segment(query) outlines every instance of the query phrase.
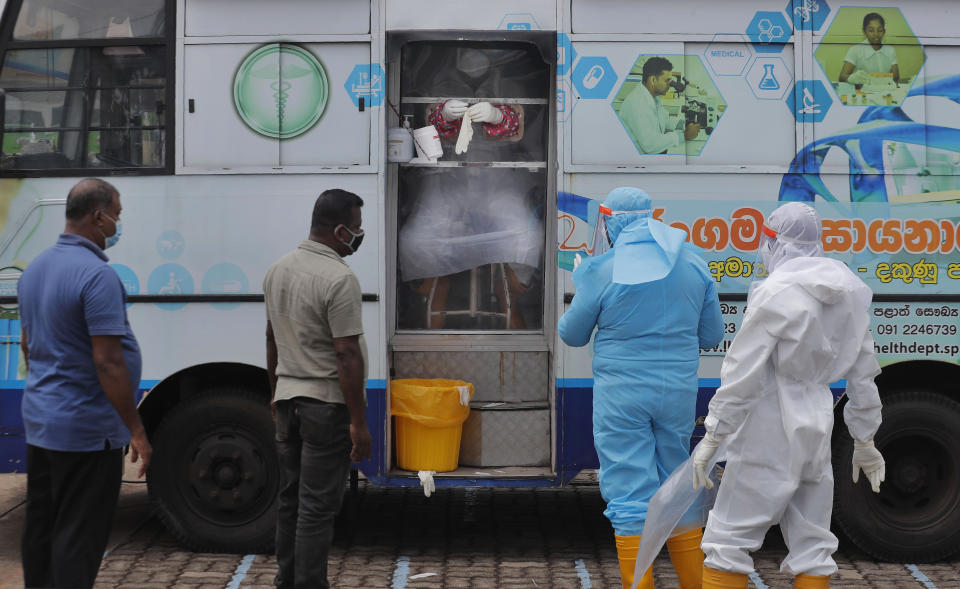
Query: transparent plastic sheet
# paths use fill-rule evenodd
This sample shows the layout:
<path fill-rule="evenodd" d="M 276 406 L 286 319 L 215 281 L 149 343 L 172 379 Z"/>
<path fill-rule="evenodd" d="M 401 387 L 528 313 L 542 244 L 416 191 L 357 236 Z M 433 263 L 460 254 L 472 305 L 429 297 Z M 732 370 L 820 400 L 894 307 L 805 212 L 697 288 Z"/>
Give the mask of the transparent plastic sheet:
<path fill-rule="evenodd" d="M 708 466 L 707 471 L 714 482 L 713 489 L 693 489 L 693 458 L 691 457 L 675 470 L 660 487 L 650 502 L 635 565 L 634 582 L 631 589 L 636 589 L 645 572 L 651 565 L 669 538 L 704 526 L 709 512 L 714 505 L 719 487 L 716 471 L 716 463 L 724 460 L 729 438 L 723 441 Z"/>
<path fill-rule="evenodd" d="M 544 245 L 544 221 L 541 203 L 545 179 L 543 173 L 489 168 L 465 168 L 443 169 L 420 168 L 404 174 L 402 190 L 399 241 L 399 263 L 402 281 L 450 275 L 491 263 L 514 263 L 536 268 L 541 268 Z"/>

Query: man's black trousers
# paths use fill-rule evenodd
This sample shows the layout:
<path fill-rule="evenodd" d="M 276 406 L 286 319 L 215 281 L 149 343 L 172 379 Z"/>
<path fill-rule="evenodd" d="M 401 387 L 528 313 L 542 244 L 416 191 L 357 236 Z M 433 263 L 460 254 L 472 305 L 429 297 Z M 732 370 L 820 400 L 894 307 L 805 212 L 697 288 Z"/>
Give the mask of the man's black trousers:
<path fill-rule="evenodd" d="M 330 586 L 327 576 L 327 562 L 334 531 L 335 518 L 341 508 L 350 462 L 349 455 L 352 447 L 349 412 L 344 404 L 323 402 L 302 397 L 278 401 L 275 405 L 276 431 L 276 445 L 281 468 L 281 488 L 278 495 L 278 515 L 276 539 L 276 552 L 279 571 L 274 585 L 281 589 L 325 589 Z"/>
<path fill-rule="evenodd" d="M 84 589 L 93 587 L 108 540 L 121 483 L 123 455 L 121 449 L 86 452 L 69 452 L 49 450 L 27 444 L 27 496 L 26 519 L 22 542 L 22 559 L 25 587 L 30 588 L 72 588 Z"/>

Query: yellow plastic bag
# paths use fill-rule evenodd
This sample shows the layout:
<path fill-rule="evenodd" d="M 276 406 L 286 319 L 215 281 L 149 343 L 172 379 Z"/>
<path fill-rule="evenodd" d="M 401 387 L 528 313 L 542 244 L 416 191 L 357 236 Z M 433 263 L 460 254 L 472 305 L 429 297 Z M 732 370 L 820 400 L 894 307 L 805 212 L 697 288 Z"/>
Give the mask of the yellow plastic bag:
<path fill-rule="evenodd" d="M 472 384 L 461 380 L 443 379 L 399 379 L 391 381 L 391 411 L 392 415 L 411 419 L 426 427 L 450 427 L 462 424 L 469 415 L 469 404 L 465 405 L 461 404 L 460 387 L 468 387 L 471 400 L 475 390 Z"/>
<path fill-rule="evenodd" d="M 404 470 L 445 472 L 457 469 L 462 426 L 470 413 L 469 402 L 475 392 L 472 384 L 463 381 L 444 379 L 401 379 L 391 381 L 391 412 L 396 418 L 395 430 L 397 465 Z"/>

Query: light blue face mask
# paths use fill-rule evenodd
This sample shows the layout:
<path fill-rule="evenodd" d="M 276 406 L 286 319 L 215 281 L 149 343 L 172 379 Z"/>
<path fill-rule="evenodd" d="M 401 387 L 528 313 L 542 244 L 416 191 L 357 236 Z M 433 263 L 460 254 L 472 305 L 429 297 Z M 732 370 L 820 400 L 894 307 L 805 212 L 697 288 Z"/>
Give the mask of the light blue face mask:
<path fill-rule="evenodd" d="M 122 226 L 121 222 L 103 213 L 103 215 L 115 223 L 115 230 L 114 235 L 108 236 L 100 230 L 105 238 L 105 244 L 104 249 L 108 249 L 117 244 L 122 234 Z"/>

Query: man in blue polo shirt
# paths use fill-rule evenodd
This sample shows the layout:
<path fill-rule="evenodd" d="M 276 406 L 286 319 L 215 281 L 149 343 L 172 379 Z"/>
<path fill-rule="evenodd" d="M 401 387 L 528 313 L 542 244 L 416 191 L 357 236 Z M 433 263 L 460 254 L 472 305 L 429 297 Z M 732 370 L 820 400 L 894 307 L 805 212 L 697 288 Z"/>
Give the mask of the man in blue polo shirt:
<path fill-rule="evenodd" d="M 124 289 L 103 251 L 117 242 L 121 234 L 119 191 L 104 180 L 89 178 L 79 182 L 70 190 L 66 205 L 66 228 L 55 244 L 36 257 L 23 274 L 18 285 L 22 332 L 21 343 L 28 370 L 22 406 L 27 445 L 27 511 L 22 546 L 25 587 L 92 588 L 104 553 L 119 492 L 123 464 L 122 448 L 129 443 L 133 462 L 142 457 L 140 475 L 144 475 L 153 452 L 135 406 L 134 393 L 140 381 L 141 361 L 138 345 L 127 320 Z"/>

